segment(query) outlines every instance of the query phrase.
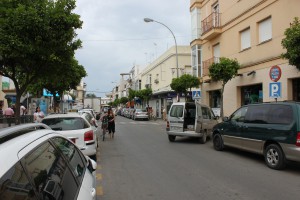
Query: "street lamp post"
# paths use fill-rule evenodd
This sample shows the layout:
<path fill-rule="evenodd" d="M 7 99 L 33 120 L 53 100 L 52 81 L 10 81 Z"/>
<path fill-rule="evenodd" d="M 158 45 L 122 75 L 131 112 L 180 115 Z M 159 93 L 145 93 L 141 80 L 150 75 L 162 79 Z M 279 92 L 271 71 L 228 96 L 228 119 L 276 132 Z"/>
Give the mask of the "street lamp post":
<path fill-rule="evenodd" d="M 144 20 L 146 23 L 151 22 L 155 22 L 160 24 L 164 26 L 170 31 L 173 36 L 175 42 L 176 54 L 176 65 L 177 79 L 179 76 L 178 59 L 177 46 L 177 44 L 175 36 L 169 27 L 162 23 L 149 18 L 144 18 Z"/>

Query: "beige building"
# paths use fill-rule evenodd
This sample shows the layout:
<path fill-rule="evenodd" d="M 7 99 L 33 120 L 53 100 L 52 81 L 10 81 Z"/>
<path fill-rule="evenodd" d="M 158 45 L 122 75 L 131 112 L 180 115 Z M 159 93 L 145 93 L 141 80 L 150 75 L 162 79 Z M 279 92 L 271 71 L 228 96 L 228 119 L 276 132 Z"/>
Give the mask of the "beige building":
<path fill-rule="evenodd" d="M 234 78 L 225 85 L 224 96 L 224 115 L 227 116 L 239 107 L 248 103 L 290 100 L 300 101 L 300 73 L 296 67 L 289 65 L 287 60 L 281 59 L 281 54 L 285 52 L 280 43 L 284 37 L 284 31 L 288 28 L 295 18 L 300 16 L 300 0 L 191 0 L 190 8 L 192 23 L 192 32 L 193 38 L 191 42 L 192 54 L 192 67 L 196 69 L 198 74 L 202 81 L 201 87 L 202 95 L 201 101 L 216 109 L 220 108 L 220 83 L 211 81 L 208 75 L 209 66 L 214 62 L 218 62 L 220 57 L 225 57 L 238 60 L 242 67 L 239 71 L 239 75 Z"/>
<path fill-rule="evenodd" d="M 177 77 L 177 70 L 178 71 L 178 76 L 188 73 L 189 74 L 193 74 L 193 71 L 190 65 L 191 61 L 190 46 L 177 46 L 178 65 L 178 69 L 177 69 L 176 64 L 176 49 L 174 45 L 164 53 L 158 58 L 148 65 L 141 73 L 141 89 L 150 88 L 152 89 L 153 94 L 149 102 L 149 106 L 153 109 L 156 116 L 160 118 L 161 117 L 162 107 L 169 108 L 172 103 L 177 101 L 176 97 L 176 93 L 172 91 L 170 86 L 172 79 Z M 185 99 L 181 96 L 181 100 Z"/>

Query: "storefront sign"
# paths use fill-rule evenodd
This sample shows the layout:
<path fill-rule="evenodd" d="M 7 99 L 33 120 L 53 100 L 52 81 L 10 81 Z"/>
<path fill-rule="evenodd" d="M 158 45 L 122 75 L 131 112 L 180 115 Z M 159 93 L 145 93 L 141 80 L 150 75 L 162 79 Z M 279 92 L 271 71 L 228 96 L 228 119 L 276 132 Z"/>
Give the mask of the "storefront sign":
<path fill-rule="evenodd" d="M 270 79 L 275 82 L 277 82 L 281 77 L 281 68 L 278 66 L 272 66 L 269 72 Z"/>

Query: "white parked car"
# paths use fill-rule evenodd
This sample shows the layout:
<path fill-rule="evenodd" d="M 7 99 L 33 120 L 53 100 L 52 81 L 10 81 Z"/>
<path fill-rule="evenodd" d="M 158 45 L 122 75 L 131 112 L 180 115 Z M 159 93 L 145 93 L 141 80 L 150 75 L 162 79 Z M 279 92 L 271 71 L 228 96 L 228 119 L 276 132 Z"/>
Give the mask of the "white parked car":
<path fill-rule="evenodd" d="M 92 114 L 93 117 L 96 118 L 96 114 L 94 110 L 95 109 L 82 109 L 78 111 L 80 114 L 87 112 Z"/>
<path fill-rule="evenodd" d="M 98 144 L 97 134 L 99 134 L 98 129 L 94 124 L 92 116 L 88 113 L 83 113 L 80 115 L 77 113 L 68 113 L 64 114 L 55 114 L 46 116 L 41 122 L 47 125 L 54 130 L 65 136 L 70 139 L 73 143 L 77 145 L 84 155 L 90 156 L 92 159 L 96 160 L 96 152 Z"/>
<path fill-rule="evenodd" d="M 0 173 L 0 199 L 53 199 L 66 200 L 73 199 L 96 200 L 96 184 L 95 171 L 97 167 L 97 163 L 88 157 L 83 155 L 81 151 L 69 140 L 64 136 L 54 131 L 49 127 L 44 124 L 38 123 L 24 124 L 2 129 L 0 131 L 0 158 L 1 162 Z"/>

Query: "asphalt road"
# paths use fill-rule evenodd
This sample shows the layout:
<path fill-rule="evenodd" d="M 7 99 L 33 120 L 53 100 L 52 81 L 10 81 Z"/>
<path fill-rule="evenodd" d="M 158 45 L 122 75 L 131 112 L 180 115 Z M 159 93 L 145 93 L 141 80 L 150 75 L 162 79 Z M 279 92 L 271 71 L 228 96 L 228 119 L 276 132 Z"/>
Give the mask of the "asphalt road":
<path fill-rule="evenodd" d="M 205 144 L 201 144 L 196 140 L 188 138 L 178 138 L 174 143 L 170 143 L 165 132 L 165 122 L 161 121 L 135 121 L 118 116 L 116 124 L 116 131 L 114 139 L 108 139 L 100 144 L 98 159 L 98 168 L 97 173 L 98 185 L 97 189 L 98 199 L 109 200 L 196 200 L 200 199 L 223 200 L 268 200 L 266 199 L 279 200 L 298 199 L 300 188 L 300 167 L 299 163 L 291 163 L 284 171 L 278 171 L 270 169 L 265 165 L 263 157 L 255 154 L 248 153 L 233 149 L 227 149 L 222 152 L 214 151 L 211 140 Z"/>

